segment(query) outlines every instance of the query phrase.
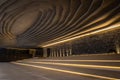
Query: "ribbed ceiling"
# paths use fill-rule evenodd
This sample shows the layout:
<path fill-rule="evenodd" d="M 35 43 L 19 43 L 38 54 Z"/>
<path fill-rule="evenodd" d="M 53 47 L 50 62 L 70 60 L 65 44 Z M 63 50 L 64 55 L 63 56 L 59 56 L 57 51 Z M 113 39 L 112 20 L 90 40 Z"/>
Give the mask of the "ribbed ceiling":
<path fill-rule="evenodd" d="M 45 45 L 63 40 L 69 39 L 74 37 L 98 30 L 104 28 L 111 26 L 116 25 L 120 27 L 120 0 L 0 0 L 0 46 L 3 47 L 35 47 Z"/>

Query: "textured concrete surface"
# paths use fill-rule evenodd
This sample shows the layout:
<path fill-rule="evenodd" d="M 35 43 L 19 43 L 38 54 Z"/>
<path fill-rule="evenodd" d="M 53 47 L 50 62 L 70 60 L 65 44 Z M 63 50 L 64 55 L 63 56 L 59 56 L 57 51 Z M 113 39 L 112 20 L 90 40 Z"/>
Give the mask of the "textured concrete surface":
<path fill-rule="evenodd" d="M 69 57 L 57 58 L 59 59 L 55 58 L 39 59 L 29 59 L 15 62 L 7 63 L 0 63 L 0 80 L 119 80 L 120 78 L 120 59 L 118 59 L 119 55 L 110 54 L 112 55 L 103 54 L 105 55 L 86 55 Z M 80 58 L 83 57 L 84 57 L 84 59 Z M 68 71 L 69 72 L 64 72 L 64 71 Z M 75 72 L 79 73 L 80 74 L 75 74 L 77 73 Z M 77 58 L 78 56 L 79 58 L 79 59 Z M 102 58 L 103 56 L 104 58 L 104 59 Z M 84 73 L 85 75 L 82 74 Z M 92 58 L 93 56 L 93 60 Z M 74 71 L 75 73 L 73 73 Z M 114 58 L 111 58 L 112 57 Z M 87 75 L 88 74 L 90 75 Z M 90 76 L 91 75 L 93 76 Z M 99 76 L 101 77 L 98 77 Z"/>
<path fill-rule="evenodd" d="M 42 69 L 38 69 L 30 67 L 19 66 L 9 63 L 0 63 L 0 80 L 75 80 L 73 79 L 78 80 L 91 80 L 94 78 L 89 78 L 77 75 L 67 74 L 59 72 L 47 70 Z"/>

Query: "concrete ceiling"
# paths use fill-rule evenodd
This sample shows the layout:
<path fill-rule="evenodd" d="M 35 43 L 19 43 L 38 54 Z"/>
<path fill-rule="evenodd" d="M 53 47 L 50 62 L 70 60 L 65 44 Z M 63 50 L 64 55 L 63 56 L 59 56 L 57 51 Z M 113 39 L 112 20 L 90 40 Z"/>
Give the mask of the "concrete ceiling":
<path fill-rule="evenodd" d="M 120 28 L 120 0 L 0 0 L 0 47 L 36 47 L 45 45 L 63 40 L 69 39 L 74 37 L 95 31 L 112 26 L 119 26 Z"/>

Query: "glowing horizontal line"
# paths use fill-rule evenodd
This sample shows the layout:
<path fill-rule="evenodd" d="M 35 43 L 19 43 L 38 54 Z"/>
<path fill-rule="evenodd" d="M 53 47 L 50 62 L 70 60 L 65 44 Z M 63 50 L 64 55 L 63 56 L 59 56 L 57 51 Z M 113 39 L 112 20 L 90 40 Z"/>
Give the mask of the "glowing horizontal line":
<path fill-rule="evenodd" d="M 44 69 L 49 70 L 61 72 L 72 74 L 84 76 L 97 78 L 104 79 L 117 80 L 117 78 L 113 78 L 109 77 L 96 75 L 84 73 L 77 72 L 66 70 L 65 70 L 61 69 L 63 70 L 59 69 L 53 68 L 41 66 L 37 66 L 28 64 L 21 63 L 11 62 L 18 65 L 27 66 L 31 67 Z"/>
<path fill-rule="evenodd" d="M 88 36 L 94 34 L 105 31 L 113 29 L 120 27 L 120 25 L 118 24 L 116 25 L 115 25 L 105 28 L 95 31 L 88 33 L 87 33 L 83 35 L 78 36 L 64 40 L 52 43 L 46 45 L 42 45 L 42 47 L 46 47 L 58 44 L 66 42 L 73 40 L 78 39 L 82 37 Z"/>
<path fill-rule="evenodd" d="M 10 49 L 21 50 L 27 50 L 29 49 L 17 48 L 8 48 L 6 49 Z"/>
<path fill-rule="evenodd" d="M 78 67 L 83 67 L 92 68 L 103 69 L 107 69 L 116 70 L 120 70 L 120 67 L 114 66 L 105 66 L 97 65 L 93 65 L 79 64 L 73 64 L 65 63 L 61 63 L 47 62 L 28 62 L 31 63 L 37 63 L 44 64 L 57 65 L 67 66 Z"/>
<path fill-rule="evenodd" d="M 67 61 L 74 62 L 120 62 L 120 60 L 40 60 L 41 61 L 50 61 L 54 62 L 55 61 L 55 62 L 60 61 L 60 62 L 64 61 L 69 62 Z"/>
<path fill-rule="evenodd" d="M 112 9 L 111 12 L 108 13 L 103 16 L 102 16 L 99 18 L 95 20 L 90 23 L 86 24 L 88 25 L 82 26 L 82 28 L 79 28 L 82 29 L 91 25 L 102 20 L 103 20 L 108 17 L 111 13 L 112 12 L 114 11 Z M 79 32 L 79 29 L 78 29 L 70 33 L 65 35 L 66 36 L 62 36 L 52 40 L 45 42 L 46 43 L 47 43 L 57 40 L 61 39 L 67 36 L 68 35 L 71 35 L 77 32 Z M 107 24 L 109 24 L 107 25 L 111 24 L 111 18 L 110 20 L 106 22 L 101 26 L 103 27 Z M 86 32 L 86 31 L 91 30 L 89 29 L 87 30 L 86 30 L 76 34 L 74 35 L 79 35 Z M 112 20 L 114 23 L 114 20 L 119 18 L 119 15 L 115 15 L 117 16 L 113 18 Z M 99 26 L 100 29 L 102 27 L 98 25 L 98 26 L 95 27 L 98 27 Z M 89 15 L 89 17 L 90 17 L 90 16 Z M 80 22 L 80 24 L 81 24 L 81 23 Z M 94 27 L 94 29 L 95 29 L 95 28 Z M 70 36 L 70 37 L 71 37 L 72 36 Z M 103 25 L 104 25 L 104 26 L 103 26 Z"/>

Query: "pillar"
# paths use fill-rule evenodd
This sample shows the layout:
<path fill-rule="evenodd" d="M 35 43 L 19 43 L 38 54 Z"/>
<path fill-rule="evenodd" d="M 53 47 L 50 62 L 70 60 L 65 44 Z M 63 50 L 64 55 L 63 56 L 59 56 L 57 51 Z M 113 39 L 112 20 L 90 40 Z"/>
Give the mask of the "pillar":
<path fill-rule="evenodd" d="M 66 48 L 66 56 L 69 56 L 69 50 L 70 49 Z"/>
<path fill-rule="evenodd" d="M 62 49 L 60 47 L 59 51 L 60 51 L 59 55 L 60 53 L 60 57 L 62 57 Z"/>
<path fill-rule="evenodd" d="M 64 57 L 65 56 L 65 52 L 63 48 L 62 50 L 62 56 Z"/>
<path fill-rule="evenodd" d="M 120 41 L 117 40 L 115 44 L 116 48 L 116 53 L 119 54 L 120 54 Z"/>
<path fill-rule="evenodd" d="M 52 48 L 50 51 L 50 57 L 52 57 Z"/>
<path fill-rule="evenodd" d="M 51 58 L 52 57 L 54 57 L 54 52 L 52 48 Z"/>
<path fill-rule="evenodd" d="M 72 49 L 70 47 L 69 52 L 69 54 L 72 55 Z"/>
<path fill-rule="evenodd" d="M 59 52 L 57 48 L 56 53 L 56 57 L 59 57 Z"/>
<path fill-rule="evenodd" d="M 30 48 L 29 53 L 32 54 L 32 57 L 35 57 L 36 51 L 35 49 L 31 49 Z"/>
<path fill-rule="evenodd" d="M 54 48 L 54 57 L 56 57 L 56 50 Z"/>
<path fill-rule="evenodd" d="M 43 57 L 47 57 L 47 48 L 43 48 Z"/>

